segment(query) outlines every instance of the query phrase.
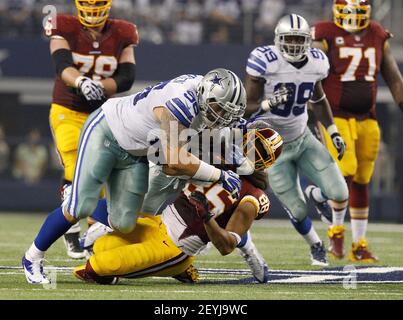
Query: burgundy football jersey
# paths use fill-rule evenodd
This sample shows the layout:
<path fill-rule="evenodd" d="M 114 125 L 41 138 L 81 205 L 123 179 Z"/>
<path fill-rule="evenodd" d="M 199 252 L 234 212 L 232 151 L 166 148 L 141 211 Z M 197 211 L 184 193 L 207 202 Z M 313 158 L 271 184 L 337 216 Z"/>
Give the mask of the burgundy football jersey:
<path fill-rule="evenodd" d="M 111 77 L 115 72 L 118 66 L 120 56 L 124 48 L 130 45 L 137 45 L 139 41 L 139 36 L 137 31 L 137 27 L 133 24 L 122 20 L 109 19 L 106 23 L 100 37 L 95 40 L 91 37 L 87 27 L 83 26 L 75 16 L 59 15 L 57 18 L 56 28 L 47 32 L 47 36 L 53 37 L 58 36 L 64 38 L 68 43 L 72 52 L 75 67 L 80 71 L 82 75 L 89 77 L 95 80 L 99 80 Z M 60 76 L 57 75 L 53 92 L 53 102 L 76 111 L 91 113 L 96 107 L 89 105 L 83 96 L 77 94 L 76 89 L 68 87 L 62 80 Z"/>
<path fill-rule="evenodd" d="M 378 23 L 372 20 L 368 27 L 363 31 L 359 33 L 350 33 L 336 26 L 333 22 L 318 22 L 313 29 L 313 39 L 317 41 L 325 40 L 328 46 L 328 50 L 327 54 L 330 62 L 330 69 L 329 76 L 323 82 L 323 87 L 332 108 L 334 115 L 340 117 L 375 118 L 375 108 L 377 89 L 377 77 L 380 71 L 383 55 L 384 43 L 391 35 Z"/>
<path fill-rule="evenodd" d="M 215 219 L 221 228 L 225 228 L 232 215 L 239 204 L 243 201 L 250 201 L 256 205 L 258 213 L 256 220 L 260 218 L 269 212 L 270 206 L 270 202 L 266 193 L 262 190 L 252 185 L 249 181 L 242 177 L 242 184 L 239 200 L 235 200 L 231 197 L 230 193 L 223 188 L 221 184 L 217 182 L 205 187 L 197 186 L 189 182 L 175 201 L 174 205 L 177 211 L 187 226 L 180 238 L 185 238 L 192 235 L 196 235 L 206 243 L 210 241 L 204 227 L 202 220 L 199 218 L 195 209 L 189 202 L 188 197 L 193 191 L 198 191 L 203 192 L 209 202 L 209 211 L 215 215 Z"/>

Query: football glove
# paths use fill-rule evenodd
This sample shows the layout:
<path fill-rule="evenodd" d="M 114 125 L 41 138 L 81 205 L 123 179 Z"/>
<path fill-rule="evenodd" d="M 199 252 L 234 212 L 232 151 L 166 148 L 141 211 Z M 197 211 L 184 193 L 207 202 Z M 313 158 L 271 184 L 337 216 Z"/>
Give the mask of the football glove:
<path fill-rule="evenodd" d="M 275 109 L 279 106 L 283 104 L 287 103 L 288 100 L 290 95 L 290 90 L 284 85 L 282 85 L 279 89 L 274 92 L 272 96 L 271 96 L 267 99 L 262 101 L 261 106 L 262 110 L 266 112 Z"/>
<path fill-rule="evenodd" d="M 202 219 L 204 223 L 206 223 L 215 215 L 208 211 L 208 201 L 205 195 L 202 193 L 198 191 L 193 191 L 195 192 L 192 192 L 189 198 L 189 202 L 193 205 L 196 210 L 198 216 Z"/>
<path fill-rule="evenodd" d="M 82 93 L 86 100 L 90 102 L 95 101 L 104 101 L 107 99 L 106 98 L 103 85 L 99 82 L 97 82 L 87 77 L 81 76 L 76 79 L 76 85 L 80 92 Z"/>
<path fill-rule="evenodd" d="M 338 153 L 338 158 L 339 162 L 343 157 L 346 149 L 346 147 L 345 143 L 341 136 L 338 132 L 336 132 L 331 135 L 332 142 Z"/>
<path fill-rule="evenodd" d="M 227 171 L 221 170 L 221 172 L 219 180 L 222 184 L 224 189 L 228 191 L 232 196 L 234 199 L 238 199 L 240 195 L 241 183 L 241 181 L 238 175 L 239 174 L 237 174 L 230 170 Z"/>

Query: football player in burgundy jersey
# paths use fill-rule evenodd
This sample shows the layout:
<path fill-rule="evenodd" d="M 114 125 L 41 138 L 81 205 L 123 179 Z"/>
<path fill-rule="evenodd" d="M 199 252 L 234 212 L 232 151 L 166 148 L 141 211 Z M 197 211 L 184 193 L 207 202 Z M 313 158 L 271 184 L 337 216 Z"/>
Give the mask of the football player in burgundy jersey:
<path fill-rule="evenodd" d="M 50 50 L 56 70 L 56 77 L 50 114 L 50 123 L 57 150 L 64 168 L 64 177 L 63 186 L 70 184 L 73 179 L 80 133 L 82 126 L 90 113 L 100 107 L 107 98 L 130 89 L 135 79 L 135 64 L 134 47 L 140 42 L 137 28 L 134 24 L 121 20 L 109 19 L 109 11 L 112 5 L 112 0 L 75 0 L 78 16 L 58 15 L 56 21 L 50 21 L 45 28 L 45 33 L 50 39 Z M 73 258 L 84 258 L 85 254 L 78 244 L 78 240 L 80 229 L 79 224 L 75 224 L 65 235 L 65 241 L 68 255 Z"/>
<path fill-rule="evenodd" d="M 373 262 L 379 260 L 367 248 L 366 232 L 368 220 L 369 204 L 368 185 L 372 176 L 380 142 L 380 130 L 377 122 L 375 110 L 378 74 L 381 73 L 392 94 L 395 101 L 403 112 L 403 82 L 402 77 L 391 51 L 389 41 L 392 35 L 378 23 L 370 20 L 371 8 L 369 0 L 335 0 L 333 6 L 333 21 L 320 22 L 315 25 L 312 31 L 315 46 L 327 53 L 330 63 L 330 72 L 328 77 L 323 80 L 323 87 L 332 108 L 337 128 L 345 142 L 347 147 L 344 157 L 339 161 L 335 150 L 328 135 L 325 133 L 326 144 L 339 166 L 349 186 L 350 196 L 350 212 L 353 243 L 349 258 L 353 261 Z M 330 239 L 330 252 L 336 257 L 341 259 L 344 255 L 344 213 L 336 217 L 328 230 L 328 235 Z"/>
<path fill-rule="evenodd" d="M 249 176 L 243 176 L 239 199 L 235 199 L 220 183 L 206 183 L 199 181 L 189 181 L 173 203 L 166 207 L 160 216 L 144 215 L 138 220 L 135 230 L 129 234 L 111 233 L 103 236 L 96 241 L 93 248 L 94 254 L 84 265 L 77 267 L 74 271 L 74 275 L 83 281 L 110 284 L 116 283 L 117 277 L 134 278 L 149 276 L 177 276 L 185 271 L 192 272 L 189 267 L 196 256 L 211 242 L 223 256 L 232 252 L 241 242 L 244 234 L 248 232 L 254 220 L 261 218 L 269 212 L 270 204 L 269 198 L 264 191 L 267 186 L 267 177 L 263 170 L 273 164 L 279 156 L 282 150 L 282 137 L 272 129 L 265 128 L 256 130 L 250 130 L 245 136 L 247 148 L 245 154 L 251 159 L 250 155 L 254 153 L 255 172 Z M 263 283 L 268 281 L 268 267 L 253 244 L 254 255 L 245 258 L 256 280 Z M 197 278 L 196 273 L 187 278 L 192 278 L 194 283 Z M 260 266 L 257 261 L 250 261 L 258 258 Z"/>

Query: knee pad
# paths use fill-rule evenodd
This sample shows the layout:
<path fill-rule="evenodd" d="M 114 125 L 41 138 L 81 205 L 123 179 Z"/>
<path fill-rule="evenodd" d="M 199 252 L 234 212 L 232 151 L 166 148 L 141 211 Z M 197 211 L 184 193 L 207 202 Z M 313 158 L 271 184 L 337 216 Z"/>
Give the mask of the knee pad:
<path fill-rule="evenodd" d="M 307 208 L 307 204 L 302 199 L 298 198 L 294 198 L 294 199 L 283 201 L 283 206 L 292 221 L 297 222 L 299 222 L 306 218 L 308 212 Z"/>

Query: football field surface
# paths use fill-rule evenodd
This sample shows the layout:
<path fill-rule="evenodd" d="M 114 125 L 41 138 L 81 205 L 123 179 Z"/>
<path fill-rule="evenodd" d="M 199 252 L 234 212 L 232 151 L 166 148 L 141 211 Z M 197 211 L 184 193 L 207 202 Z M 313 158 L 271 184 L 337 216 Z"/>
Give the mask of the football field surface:
<path fill-rule="evenodd" d="M 270 271 L 270 281 L 266 284 L 259 284 L 255 282 L 246 264 L 236 251 L 223 258 L 214 247 L 196 260 L 195 265 L 199 270 L 200 282 L 196 284 L 183 284 L 171 278 L 158 278 L 122 279 L 116 286 L 103 286 L 84 283 L 74 277 L 71 272 L 73 267 L 84 262 L 67 258 L 62 240 L 58 241 L 49 251 L 46 257 L 46 269 L 56 282 L 45 288 L 39 285 L 29 285 L 26 281 L 20 263 L 22 255 L 34 238 L 45 216 L 33 214 L 13 214 L 1 213 L 0 218 L 0 299 L 110 299 L 185 300 L 190 299 L 213 300 L 296 299 L 349 299 L 403 299 L 403 251 L 400 247 L 403 243 L 403 225 L 370 223 L 368 235 L 370 248 L 381 259 L 378 263 L 370 265 L 354 264 L 345 259 L 336 261 L 330 258 L 330 267 L 324 268 L 310 266 L 309 248 L 287 220 L 271 220 L 257 221 L 254 225 L 252 231 L 253 240 L 269 265 Z M 322 238 L 326 241 L 326 227 L 321 221 L 315 221 L 314 225 Z M 347 223 L 346 242 L 346 249 L 351 248 L 350 228 Z"/>

